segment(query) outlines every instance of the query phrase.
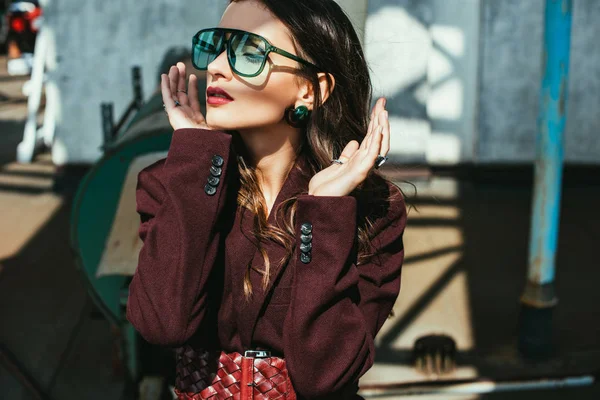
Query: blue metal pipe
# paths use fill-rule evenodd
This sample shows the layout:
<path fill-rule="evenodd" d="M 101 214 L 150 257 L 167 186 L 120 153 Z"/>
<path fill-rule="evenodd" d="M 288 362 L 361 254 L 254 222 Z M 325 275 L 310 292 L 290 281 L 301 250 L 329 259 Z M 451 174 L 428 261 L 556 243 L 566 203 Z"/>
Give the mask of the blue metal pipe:
<path fill-rule="evenodd" d="M 546 0 L 544 44 L 544 74 L 542 83 L 536 147 L 535 180 L 532 221 L 530 236 L 530 248 L 528 277 L 530 282 L 542 285 L 553 282 L 555 274 L 555 256 L 557 244 L 562 177 L 565 120 L 571 31 L 571 12 L 572 0 Z"/>
<path fill-rule="evenodd" d="M 536 156 L 532 220 L 531 225 L 528 282 L 521 300 L 523 304 L 521 323 L 520 348 L 525 353 L 546 353 L 550 347 L 551 337 L 551 308 L 558 302 L 554 291 L 555 261 L 559 224 L 562 177 L 564 138 L 571 30 L 572 0 L 546 0 L 545 17 L 543 68 L 543 78 L 540 96 L 540 104 L 536 142 Z"/>

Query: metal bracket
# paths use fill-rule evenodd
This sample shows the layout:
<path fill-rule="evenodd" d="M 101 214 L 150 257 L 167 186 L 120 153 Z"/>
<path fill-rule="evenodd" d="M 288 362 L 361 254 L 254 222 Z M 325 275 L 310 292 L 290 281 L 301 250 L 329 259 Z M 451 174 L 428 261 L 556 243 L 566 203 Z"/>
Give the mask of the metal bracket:
<path fill-rule="evenodd" d="M 143 93 L 141 77 L 141 67 L 135 65 L 132 69 L 132 86 L 134 97 L 127 107 L 127 109 L 116 124 L 114 122 L 114 104 L 111 102 L 101 104 L 101 111 L 103 131 L 103 139 L 104 139 L 102 148 L 104 151 L 108 150 L 122 128 L 132 115 L 134 111 L 139 111 L 142 107 L 144 103 L 143 98 Z"/>

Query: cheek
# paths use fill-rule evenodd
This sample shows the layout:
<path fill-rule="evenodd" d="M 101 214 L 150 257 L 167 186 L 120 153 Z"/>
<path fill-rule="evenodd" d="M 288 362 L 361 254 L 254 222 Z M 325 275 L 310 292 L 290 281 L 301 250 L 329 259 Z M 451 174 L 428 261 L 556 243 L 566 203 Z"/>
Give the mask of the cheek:
<path fill-rule="evenodd" d="M 243 89 L 236 92 L 235 100 L 228 104 L 215 107 L 208 105 L 206 117 L 207 123 L 211 126 L 220 127 L 224 129 L 242 129 L 277 124 L 282 120 L 285 108 L 293 104 L 297 88 L 292 77 L 274 76 L 277 74 L 272 74 L 268 82 L 264 85 L 264 80 L 259 76 L 255 78 L 245 78 L 248 85 L 240 84 Z"/>

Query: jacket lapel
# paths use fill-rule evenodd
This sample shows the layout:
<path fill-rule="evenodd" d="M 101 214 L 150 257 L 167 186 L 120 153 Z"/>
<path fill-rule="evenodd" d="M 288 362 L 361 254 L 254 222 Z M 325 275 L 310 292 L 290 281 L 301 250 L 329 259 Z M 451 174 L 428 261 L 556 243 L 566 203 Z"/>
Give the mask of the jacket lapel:
<path fill-rule="evenodd" d="M 272 291 L 274 283 L 285 269 L 287 265 L 278 266 L 285 255 L 285 247 L 272 240 L 266 240 L 261 244 L 269 257 L 271 268 L 270 276 L 267 288 L 263 292 L 262 285 L 262 276 L 254 271 L 250 274 L 253 290 L 253 294 L 249 302 L 241 301 L 237 314 L 238 328 L 240 332 L 241 342 L 245 349 L 250 348 L 255 327 L 260 313 L 263 308 L 267 295 Z M 295 164 L 290 171 L 287 178 L 274 203 L 268 219 L 268 225 L 275 225 L 277 206 L 286 199 L 297 194 L 307 192 L 310 178 L 306 172 L 308 170 L 305 157 L 301 155 L 297 159 Z M 264 268 L 263 256 L 256 248 L 252 265 Z M 234 286 L 242 290 L 243 275 L 237 277 L 240 281 Z M 251 220 L 252 216 L 246 212 L 246 219 Z M 294 259 L 294 253 L 290 259 L 291 264 Z M 247 226 L 251 227 L 251 222 Z"/>

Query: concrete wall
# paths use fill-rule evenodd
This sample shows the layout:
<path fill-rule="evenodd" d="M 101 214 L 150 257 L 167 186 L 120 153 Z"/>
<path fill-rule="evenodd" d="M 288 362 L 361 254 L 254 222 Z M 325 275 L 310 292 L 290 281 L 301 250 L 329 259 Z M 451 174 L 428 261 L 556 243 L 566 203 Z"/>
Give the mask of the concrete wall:
<path fill-rule="evenodd" d="M 344 10 L 347 14 L 352 22 L 355 30 L 364 46 L 365 25 L 368 13 L 368 0 L 335 0 Z"/>
<path fill-rule="evenodd" d="M 100 147 L 103 141 L 100 107 L 102 102 L 114 102 L 115 120 L 122 115 L 133 96 L 131 86 L 131 66 L 142 65 L 144 98 L 148 99 L 157 86 L 161 66 L 167 57 L 188 51 L 193 33 L 204 27 L 217 25 L 227 2 L 223 0 L 150 0 L 140 1 L 124 0 L 117 2 L 85 2 L 78 0 L 48 0 L 45 11 L 47 25 L 56 31 L 59 65 L 52 77 L 57 80 L 61 97 L 62 117 L 56 132 L 56 141 L 52 151 L 53 162 L 59 165 L 70 163 L 94 163 L 102 154 Z M 363 35 L 367 0 L 338 0 L 352 20 L 359 34 Z"/>
<path fill-rule="evenodd" d="M 471 160 L 473 153 L 476 131 L 476 112 L 479 17 L 480 0 L 370 0 L 365 43 L 367 57 L 373 71 L 374 93 L 375 97 L 385 96 L 388 100 L 392 132 L 390 156 L 398 162 L 456 163 Z"/>
<path fill-rule="evenodd" d="M 535 138 L 537 130 L 538 103 L 542 70 L 544 1 L 497 0 L 484 0 L 482 17 L 481 68 L 479 99 L 480 108 L 479 125 L 479 136 L 476 161 L 485 163 L 496 162 L 511 163 L 532 161 L 535 156 Z M 567 99 L 567 120 L 565 136 L 565 158 L 567 162 L 590 163 L 600 163 L 600 142 L 598 138 L 600 94 L 600 43 L 596 37 L 600 31 L 597 22 L 600 18 L 600 2 L 593 0 L 574 0 L 572 28 L 570 69 Z"/>
<path fill-rule="evenodd" d="M 217 25 L 227 2 L 221 0 L 155 0 L 135 1 L 131 0 L 109 1 L 50 0 L 45 10 L 46 22 L 56 33 L 59 66 L 54 76 L 58 83 L 62 105 L 62 121 L 56 131 L 56 144 L 53 148 L 53 161 L 57 164 L 95 162 L 101 155 L 102 135 L 100 106 L 101 102 L 114 102 L 115 119 L 120 117 L 133 97 L 131 79 L 131 66 L 138 65 L 142 66 L 144 96 L 147 100 L 159 83 L 159 67 L 167 54 L 190 50 L 192 35 L 203 27 Z"/>
<path fill-rule="evenodd" d="M 544 0 L 336 0 L 346 10 L 360 35 L 372 73 L 375 97 L 387 96 L 392 126 L 391 159 L 403 163 L 454 164 L 468 162 L 491 163 L 529 162 L 533 160 L 541 69 Z M 226 4 L 225 0 L 162 0 L 106 2 L 83 2 L 76 0 L 50 0 L 45 10 L 48 25 L 55 30 L 58 45 L 59 69 L 51 76 L 57 80 L 61 95 L 62 120 L 58 126 L 52 160 L 58 164 L 96 161 L 101 155 L 102 136 L 100 106 L 101 102 L 114 102 L 116 119 L 120 116 L 131 99 L 131 66 L 141 65 L 143 69 L 144 95 L 147 99 L 157 86 L 160 66 L 169 52 L 188 51 L 191 35 L 203 27 L 217 24 Z M 600 163 L 600 141 L 597 137 L 600 115 L 597 111 L 600 100 L 600 42 L 594 38 L 599 29 L 595 21 L 600 20 L 600 2 L 593 0 L 574 0 L 572 47 L 567 108 L 566 160 L 572 162 Z"/>
<path fill-rule="evenodd" d="M 593 0 L 576 0 L 574 4 L 571 49 L 570 76 L 567 109 L 567 120 L 565 144 L 566 159 L 570 162 L 600 164 L 600 42 L 597 38 L 600 34 L 600 2 Z"/>
<path fill-rule="evenodd" d="M 532 162 L 535 156 L 535 139 L 537 131 L 538 103 L 542 69 L 542 45 L 544 21 L 544 0 L 369 0 L 365 45 L 368 60 L 373 70 L 375 95 L 388 97 L 393 132 L 391 155 L 398 162 L 449 164 L 469 162 L 482 163 L 509 163 Z M 574 1 L 569 84 L 567 100 L 567 121 L 565 137 L 565 158 L 567 162 L 586 163 L 600 163 L 600 141 L 597 136 L 600 119 L 597 109 L 600 104 L 600 42 L 595 38 L 599 32 L 600 2 L 593 0 Z"/>

